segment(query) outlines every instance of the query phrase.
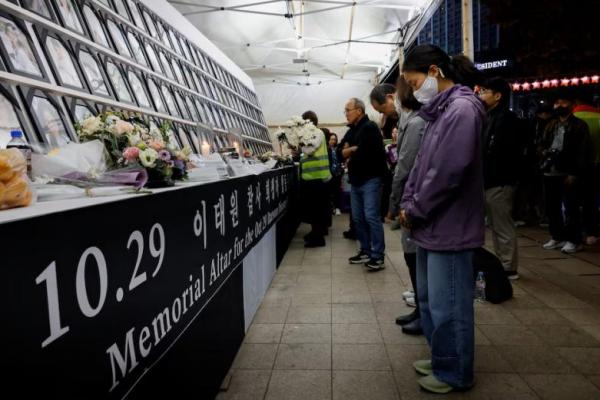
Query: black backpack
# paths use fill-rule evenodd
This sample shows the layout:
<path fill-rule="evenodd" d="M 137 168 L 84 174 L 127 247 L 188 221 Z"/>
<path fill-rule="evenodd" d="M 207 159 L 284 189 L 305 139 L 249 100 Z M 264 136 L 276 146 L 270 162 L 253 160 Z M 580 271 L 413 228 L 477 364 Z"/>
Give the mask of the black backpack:
<path fill-rule="evenodd" d="M 509 279 L 507 277 L 501 262 L 495 255 L 484 248 L 478 248 L 474 250 L 473 260 L 474 280 L 475 280 L 479 271 L 484 273 L 486 284 L 486 291 L 485 289 L 486 300 L 495 304 L 501 303 L 513 297 L 513 289 Z"/>

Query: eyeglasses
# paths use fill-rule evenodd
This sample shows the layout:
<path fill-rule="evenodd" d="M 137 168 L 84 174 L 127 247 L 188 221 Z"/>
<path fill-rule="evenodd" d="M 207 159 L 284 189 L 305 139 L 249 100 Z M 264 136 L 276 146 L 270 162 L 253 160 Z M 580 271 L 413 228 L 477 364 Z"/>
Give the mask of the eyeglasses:
<path fill-rule="evenodd" d="M 355 108 L 351 109 L 346 109 L 344 110 L 344 114 L 347 114 L 352 111 L 357 109 L 358 108 Z"/>

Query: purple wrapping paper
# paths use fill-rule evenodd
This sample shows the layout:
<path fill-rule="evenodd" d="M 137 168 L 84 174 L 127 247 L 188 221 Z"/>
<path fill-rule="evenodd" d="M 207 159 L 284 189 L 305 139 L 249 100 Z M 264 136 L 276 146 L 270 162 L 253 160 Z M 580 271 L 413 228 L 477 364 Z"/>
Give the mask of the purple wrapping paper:
<path fill-rule="evenodd" d="M 74 172 L 64 175 L 62 179 L 84 182 L 93 185 L 126 185 L 133 186 L 137 189 L 141 188 L 148 182 L 148 174 L 145 168 L 132 167 L 134 168 L 127 168 L 116 170 L 108 171 L 97 178 L 92 178 L 80 172 Z"/>

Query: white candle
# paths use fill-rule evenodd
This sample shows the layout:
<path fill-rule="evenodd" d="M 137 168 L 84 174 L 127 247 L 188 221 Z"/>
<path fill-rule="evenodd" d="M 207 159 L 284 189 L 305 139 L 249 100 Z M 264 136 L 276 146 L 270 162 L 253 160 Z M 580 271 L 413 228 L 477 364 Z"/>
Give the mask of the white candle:
<path fill-rule="evenodd" d="M 210 146 L 208 142 L 206 141 L 204 141 L 201 146 L 201 154 L 204 156 L 208 156 L 210 153 Z"/>

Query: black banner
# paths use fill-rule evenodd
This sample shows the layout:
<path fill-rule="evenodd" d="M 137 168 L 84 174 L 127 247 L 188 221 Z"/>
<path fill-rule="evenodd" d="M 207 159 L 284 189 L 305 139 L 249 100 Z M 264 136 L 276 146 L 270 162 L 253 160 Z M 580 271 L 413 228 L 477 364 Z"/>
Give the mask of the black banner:
<path fill-rule="evenodd" d="M 6 351 L 2 358 L 5 392 L 19 393 L 24 398 L 41 393 L 50 398 L 121 398 L 135 393 L 137 386 L 148 386 L 144 380 L 188 330 L 192 330 L 203 309 L 228 281 L 247 253 L 286 210 L 289 190 L 296 180 L 294 167 L 266 173 L 146 196 L 0 225 L 3 255 L 0 263 L 1 297 L 4 310 L 2 336 Z M 202 354 L 195 356 L 194 363 L 203 364 Z M 197 367 L 193 365 L 180 365 L 181 369 Z"/>

